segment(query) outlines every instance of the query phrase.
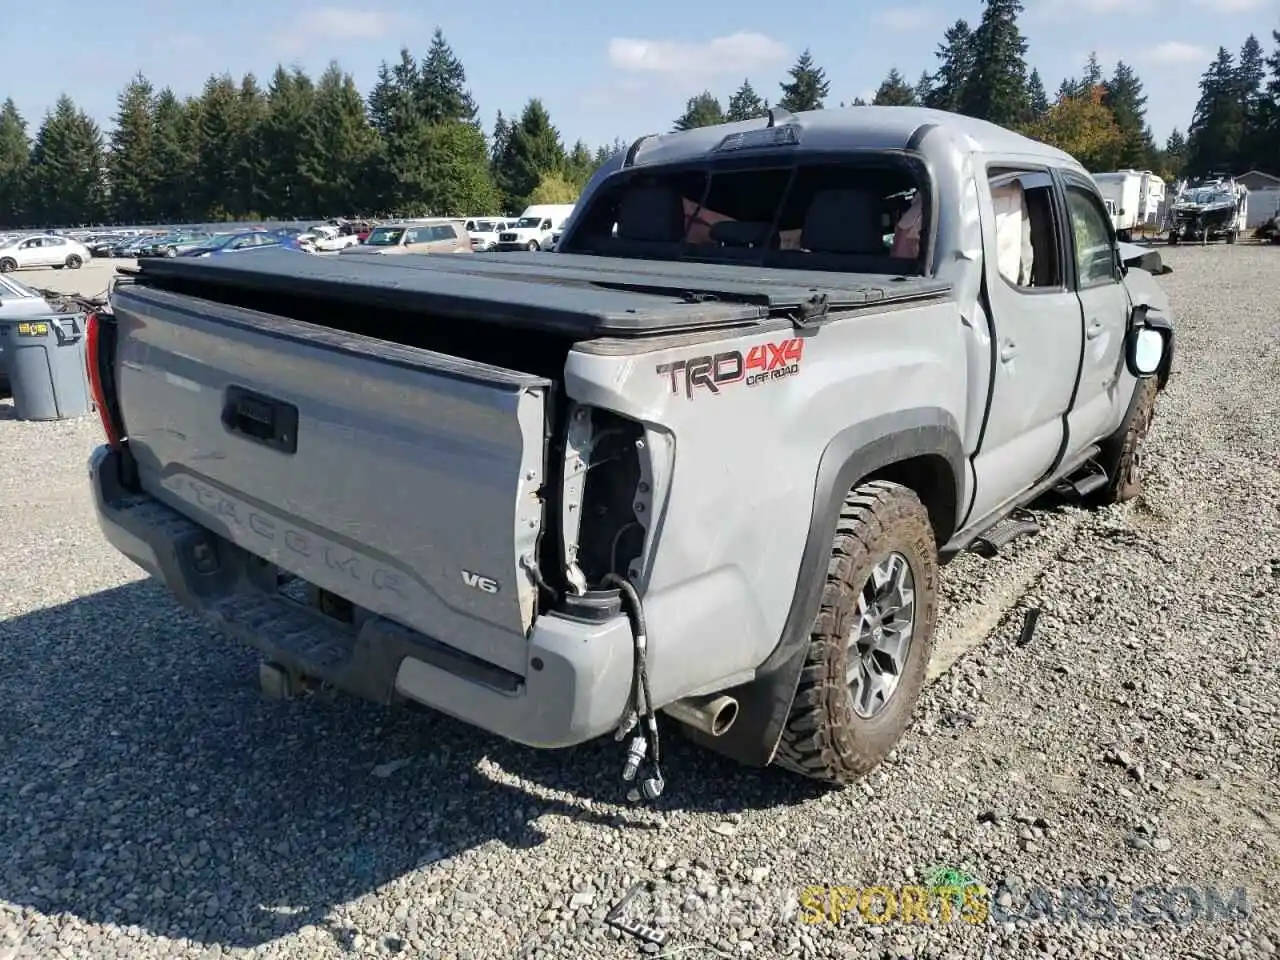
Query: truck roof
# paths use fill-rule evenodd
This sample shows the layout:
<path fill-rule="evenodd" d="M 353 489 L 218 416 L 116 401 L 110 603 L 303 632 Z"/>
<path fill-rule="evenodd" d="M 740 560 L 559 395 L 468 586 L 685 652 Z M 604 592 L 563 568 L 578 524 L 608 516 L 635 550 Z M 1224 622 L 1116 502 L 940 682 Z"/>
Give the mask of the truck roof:
<path fill-rule="evenodd" d="M 252 257 L 143 259 L 133 271 L 142 280 L 222 302 L 248 301 L 253 293 L 346 303 L 359 308 L 381 308 L 463 320 L 553 330 L 575 338 L 645 336 L 738 326 L 807 307 L 818 297 L 822 306 L 833 310 L 881 306 L 942 296 L 950 290 L 949 282 L 921 277 L 894 277 L 793 270 L 742 270 L 734 265 L 625 259 L 565 254 L 532 257 L 527 254 L 489 254 L 472 257 L 426 256 L 407 258 L 361 257 L 320 258 L 283 250 L 264 250 Z"/>
<path fill-rule="evenodd" d="M 792 125 L 799 131 L 799 149 L 806 151 L 905 150 L 916 140 L 927 153 L 924 134 L 928 128 L 939 128 L 949 134 L 950 147 L 969 154 L 1002 154 L 1043 160 L 1084 169 L 1072 156 L 1056 148 L 983 120 L 931 108 L 891 106 L 858 106 L 787 114 L 778 111 L 775 126 Z M 762 118 L 651 136 L 640 141 L 632 159 L 632 166 L 675 163 L 696 160 L 714 150 L 727 136 L 764 128 L 768 122 Z"/>

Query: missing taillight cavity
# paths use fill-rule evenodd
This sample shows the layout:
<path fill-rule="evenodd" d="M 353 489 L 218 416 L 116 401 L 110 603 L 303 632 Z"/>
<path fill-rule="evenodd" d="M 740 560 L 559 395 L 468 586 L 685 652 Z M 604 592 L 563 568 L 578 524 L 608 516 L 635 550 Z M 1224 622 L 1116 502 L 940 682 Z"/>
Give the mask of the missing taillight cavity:
<path fill-rule="evenodd" d="M 581 516 L 577 540 L 578 565 L 588 586 L 598 589 L 609 572 L 630 579 L 638 579 L 651 511 L 650 483 L 643 468 L 644 432 L 640 424 L 603 410 L 592 410 L 592 432 L 581 499 Z"/>

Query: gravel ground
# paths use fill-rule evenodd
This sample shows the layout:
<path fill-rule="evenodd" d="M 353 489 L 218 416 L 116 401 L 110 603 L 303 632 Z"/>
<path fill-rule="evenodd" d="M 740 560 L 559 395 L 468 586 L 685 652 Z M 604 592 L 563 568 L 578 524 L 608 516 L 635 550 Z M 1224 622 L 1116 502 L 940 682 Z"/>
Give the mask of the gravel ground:
<path fill-rule="evenodd" d="M 1133 505 L 1092 514 L 1070 508 L 1040 511 L 1045 530 L 993 562 L 967 555 L 948 567 L 939 678 L 924 695 L 917 726 L 890 760 L 857 787 L 828 792 L 781 773 L 744 771 L 669 737 L 668 791 L 658 812 L 618 805 L 619 747 L 608 741 L 550 755 L 513 747 L 437 715 L 387 712 L 339 697 L 270 702 L 257 693 L 255 656 L 213 635 L 104 543 L 90 514 L 83 461 L 99 435 L 95 422 L 23 423 L 0 403 L 0 512 L 5 578 L 0 605 L 0 957 L 318 957 L 393 955 L 463 958 L 637 956 L 641 944 L 603 926 L 604 911 L 637 880 L 654 879 L 627 914 L 668 930 L 667 955 L 871 957 L 1262 957 L 1280 946 L 1280 744 L 1276 735 L 1280 632 L 1280 352 L 1275 294 L 1280 262 L 1273 248 L 1219 246 L 1168 251 L 1179 334 L 1177 372 L 1156 411 L 1146 495 Z M 796 898 L 806 886 L 923 885 L 935 867 L 960 871 L 991 889 L 996 911 L 985 923 L 871 924 L 851 913 L 842 924 L 808 924 Z M 1061 889 L 1078 884 L 1113 887 L 1118 920 L 1098 909 L 1064 918 Z M 1224 897 L 1243 886 L 1247 916 L 1210 918 L 1206 886 Z M 1160 922 L 1131 922 L 1130 894 L 1151 886 L 1170 893 L 1144 899 Z M 1033 640 L 1017 644 L 1023 609 L 1042 610 Z"/>

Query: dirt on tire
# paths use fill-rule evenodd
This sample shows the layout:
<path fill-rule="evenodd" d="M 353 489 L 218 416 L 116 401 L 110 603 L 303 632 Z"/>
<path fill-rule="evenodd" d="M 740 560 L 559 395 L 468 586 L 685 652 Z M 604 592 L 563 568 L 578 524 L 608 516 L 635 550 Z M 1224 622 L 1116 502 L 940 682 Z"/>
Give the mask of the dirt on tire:
<path fill-rule="evenodd" d="M 927 511 L 912 489 L 887 481 L 873 481 L 852 489 L 843 503 L 836 526 L 819 610 L 812 628 L 800 682 L 773 761 L 779 766 L 812 779 L 836 785 L 851 783 L 878 765 L 894 748 L 909 725 L 925 679 L 934 641 L 938 604 L 938 568 L 936 538 Z M 915 622 L 907 663 L 896 690 L 881 712 L 866 720 L 855 713 L 846 677 L 849 637 L 853 627 L 859 595 L 876 564 L 893 551 L 907 557 L 915 582 Z"/>

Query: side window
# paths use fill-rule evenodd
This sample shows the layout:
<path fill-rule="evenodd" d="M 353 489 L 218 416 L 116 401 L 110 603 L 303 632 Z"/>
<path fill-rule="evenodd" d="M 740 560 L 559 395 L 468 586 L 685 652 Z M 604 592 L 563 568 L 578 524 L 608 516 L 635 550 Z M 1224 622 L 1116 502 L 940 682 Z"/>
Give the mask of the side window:
<path fill-rule="evenodd" d="M 1067 198 L 1076 258 L 1081 286 L 1092 286 L 1117 282 L 1114 255 L 1106 214 L 1096 198 L 1089 191 L 1070 184 L 1067 189 Z"/>
<path fill-rule="evenodd" d="M 991 170 L 989 184 L 992 197 L 997 255 L 997 269 L 1003 280 L 1016 290 L 1027 293 L 1063 289 L 1063 258 L 1059 240 L 1058 219 L 1054 184 L 1047 172 L 1005 170 Z"/>
<path fill-rule="evenodd" d="M 444 224 L 446 225 L 437 225 L 432 228 L 432 239 L 438 241 L 447 241 L 456 239 L 456 234 L 453 229 L 452 225 Z"/>
<path fill-rule="evenodd" d="M 49 238 L 44 242 L 44 246 L 51 247 L 65 246 L 65 240 L 58 238 Z"/>

